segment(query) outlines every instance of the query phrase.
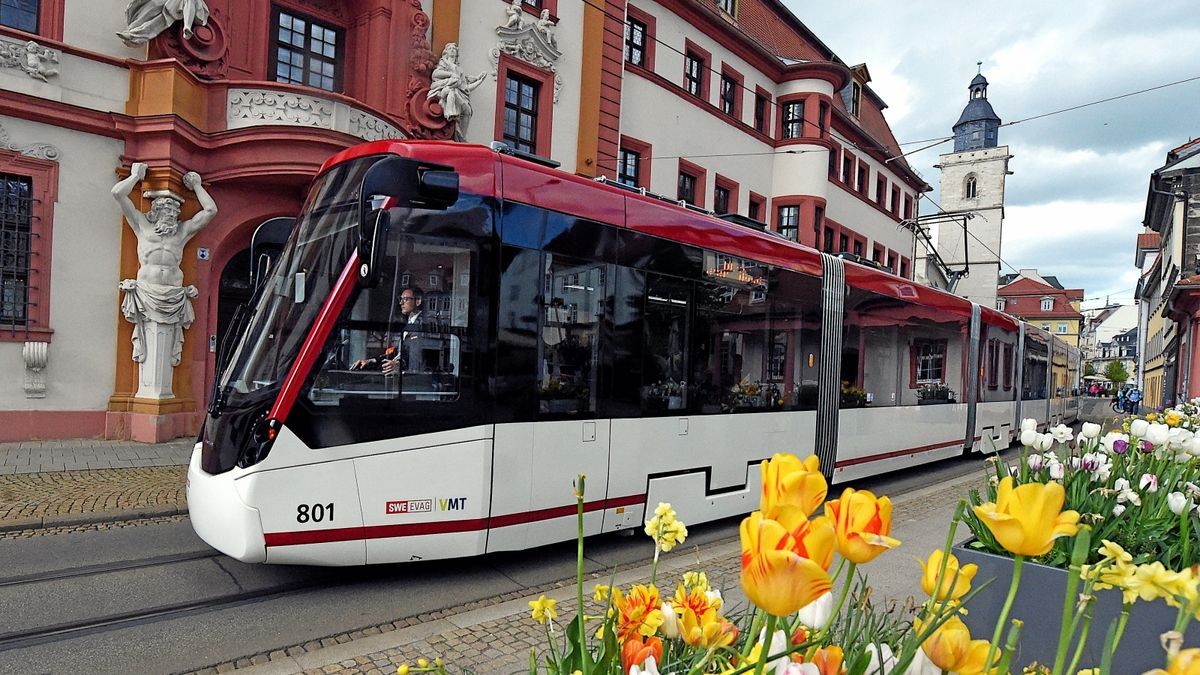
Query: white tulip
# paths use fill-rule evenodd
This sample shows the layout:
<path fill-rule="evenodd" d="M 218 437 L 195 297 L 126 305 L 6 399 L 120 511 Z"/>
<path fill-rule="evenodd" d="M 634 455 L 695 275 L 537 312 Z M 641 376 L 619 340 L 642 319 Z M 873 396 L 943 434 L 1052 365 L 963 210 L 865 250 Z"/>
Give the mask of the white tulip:
<path fill-rule="evenodd" d="M 773 634 L 766 653 L 768 656 L 773 654 L 780 653 L 787 649 L 789 645 L 788 638 L 784 631 L 780 630 L 776 630 Z M 790 662 L 790 658 L 785 656 L 768 662 L 765 667 L 773 672 Z M 759 644 L 764 644 L 766 631 L 765 628 L 760 633 L 759 640 Z"/>
<path fill-rule="evenodd" d="M 1033 446 L 1037 439 L 1040 435 L 1034 430 L 1022 430 L 1019 437 L 1020 443 L 1024 446 L 1028 447 Z"/>
<path fill-rule="evenodd" d="M 1159 482 L 1158 477 L 1152 474 L 1146 473 L 1141 478 L 1139 481 L 1139 488 L 1148 492 L 1153 493 L 1157 491 Z"/>
<path fill-rule="evenodd" d="M 811 663 L 799 663 L 788 661 L 781 662 L 771 675 L 821 675 L 819 667 Z"/>
<path fill-rule="evenodd" d="M 1033 445 L 1034 448 L 1042 452 L 1048 451 L 1053 445 L 1055 438 L 1050 434 L 1043 434 L 1038 437 Z"/>
<path fill-rule="evenodd" d="M 1036 431 L 1038 424 L 1036 419 L 1032 418 L 1026 418 L 1021 420 L 1020 427 L 1020 431 Z"/>
<path fill-rule="evenodd" d="M 1097 424 L 1085 422 L 1083 423 L 1081 433 L 1083 437 L 1090 439 L 1097 438 L 1102 430 L 1101 426 Z"/>
<path fill-rule="evenodd" d="M 1035 453 L 1029 455 L 1026 460 L 1027 465 L 1030 471 L 1036 472 L 1041 470 L 1045 464 L 1044 456 Z"/>
<path fill-rule="evenodd" d="M 1149 428 L 1150 423 L 1142 419 L 1136 419 L 1131 422 L 1130 431 L 1130 435 L 1137 438 L 1144 438 Z"/>
<path fill-rule="evenodd" d="M 1064 476 L 1065 472 L 1064 466 L 1058 462 L 1054 462 L 1049 465 L 1049 475 L 1052 480 L 1062 480 Z"/>
<path fill-rule="evenodd" d="M 718 589 L 711 589 L 705 592 L 705 594 L 710 606 L 719 609 L 723 606 L 723 597 Z"/>
<path fill-rule="evenodd" d="M 664 620 L 660 627 L 662 634 L 668 638 L 677 638 L 680 634 L 678 617 L 671 603 L 664 601 L 661 608 Z"/>
<path fill-rule="evenodd" d="M 1188 498 L 1183 493 L 1179 492 L 1172 492 L 1167 495 L 1167 503 L 1170 510 L 1176 515 L 1181 515 L 1187 507 Z"/>
<path fill-rule="evenodd" d="M 1167 425 L 1155 423 L 1149 425 L 1146 435 L 1146 439 L 1156 446 L 1161 446 L 1165 444 L 1169 437 L 1170 429 Z"/>
<path fill-rule="evenodd" d="M 938 667 L 925 655 L 924 650 L 918 647 L 911 663 L 907 670 L 905 671 L 905 675 L 940 675 L 944 672 Z"/>
<path fill-rule="evenodd" d="M 657 666 L 655 657 L 652 655 L 647 658 L 644 664 L 638 665 L 637 664 L 630 666 L 629 675 L 660 675 Z"/>
<path fill-rule="evenodd" d="M 1101 440 L 1101 442 L 1104 447 L 1110 454 L 1115 452 L 1113 448 L 1114 443 L 1118 440 L 1123 440 L 1127 445 L 1129 442 L 1129 437 L 1125 434 L 1115 431 L 1109 431 Z"/>
<path fill-rule="evenodd" d="M 1114 507 L 1112 512 L 1114 516 L 1119 516 L 1125 512 L 1126 508 L 1123 504 L 1118 504 L 1114 506 Z"/>
<path fill-rule="evenodd" d="M 870 658 L 864 675 L 885 675 L 891 672 L 897 663 L 897 660 L 889 645 L 885 644 L 881 644 L 877 646 L 874 644 L 870 644 L 865 648 Z"/>
<path fill-rule="evenodd" d="M 1184 444 L 1184 452 L 1191 457 L 1200 457 L 1200 436 L 1194 436 Z"/>
<path fill-rule="evenodd" d="M 1113 485 L 1113 489 L 1119 492 L 1123 492 L 1129 490 L 1131 486 L 1127 479 L 1123 478 L 1118 478 Z"/>
<path fill-rule="evenodd" d="M 819 630 L 825 626 L 833 612 L 834 599 L 831 592 L 827 592 L 799 610 L 798 617 L 802 624 L 814 630 Z"/>

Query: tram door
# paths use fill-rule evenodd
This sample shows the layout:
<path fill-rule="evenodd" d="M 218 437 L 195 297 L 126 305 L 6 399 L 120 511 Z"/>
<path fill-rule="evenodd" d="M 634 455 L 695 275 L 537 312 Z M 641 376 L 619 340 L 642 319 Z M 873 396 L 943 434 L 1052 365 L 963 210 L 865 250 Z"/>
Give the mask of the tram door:
<path fill-rule="evenodd" d="M 507 249 L 504 255 L 498 318 L 501 345 L 500 368 L 519 371 L 499 379 L 512 383 L 512 391 L 503 398 L 524 400 L 513 421 L 495 426 L 491 522 L 488 551 L 526 548 L 574 538 L 577 525 L 572 483 L 580 473 L 586 475 L 586 502 L 603 502 L 607 489 L 610 422 L 596 418 L 598 392 L 599 338 L 604 317 L 608 270 L 606 264 L 572 259 L 558 254 L 528 250 Z M 596 509 L 585 513 L 585 532 L 600 533 L 604 510 Z"/>

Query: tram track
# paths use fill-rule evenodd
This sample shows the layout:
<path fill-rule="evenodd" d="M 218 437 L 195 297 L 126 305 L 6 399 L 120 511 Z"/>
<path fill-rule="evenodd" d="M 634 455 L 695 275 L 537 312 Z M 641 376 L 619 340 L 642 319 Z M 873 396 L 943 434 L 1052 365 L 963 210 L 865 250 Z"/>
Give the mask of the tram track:
<path fill-rule="evenodd" d="M 8 577 L 0 577 L 0 588 L 4 588 L 39 583 L 134 570 L 218 557 L 222 554 L 214 550 L 208 550 L 160 556 L 149 558 L 87 565 L 46 572 Z"/>

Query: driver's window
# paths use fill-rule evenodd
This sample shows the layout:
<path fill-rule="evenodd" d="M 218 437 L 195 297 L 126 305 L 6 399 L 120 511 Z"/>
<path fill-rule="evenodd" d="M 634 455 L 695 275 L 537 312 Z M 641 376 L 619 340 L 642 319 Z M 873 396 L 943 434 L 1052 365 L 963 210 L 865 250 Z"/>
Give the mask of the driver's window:
<path fill-rule="evenodd" d="M 464 385 L 464 355 L 467 351 L 470 289 L 472 273 L 472 251 L 458 242 L 428 238 L 404 237 L 390 240 L 379 285 L 360 291 L 352 306 L 345 312 L 327 342 L 324 360 L 308 396 L 317 405 L 339 405 L 347 399 L 399 399 L 411 401 L 450 402 L 456 400 Z"/>

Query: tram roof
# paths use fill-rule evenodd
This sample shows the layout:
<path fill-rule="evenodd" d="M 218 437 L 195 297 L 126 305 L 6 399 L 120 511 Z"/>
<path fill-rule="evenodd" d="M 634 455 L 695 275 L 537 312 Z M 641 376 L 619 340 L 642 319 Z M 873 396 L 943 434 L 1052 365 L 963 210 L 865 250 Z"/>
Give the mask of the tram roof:
<path fill-rule="evenodd" d="M 408 140 L 382 140 L 351 147 L 331 157 L 321 168 L 320 173 L 344 161 L 380 154 L 395 154 L 453 167 L 460 174 L 460 185 L 466 190 L 566 213 L 585 215 L 588 219 L 789 269 L 817 277 L 822 276 L 821 253 L 811 247 L 650 196 L 630 191 L 524 159 L 499 153 L 486 146 L 442 141 Z M 850 261 L 844 261 L 846 284 L 901 300 L 913 302 L 969 318 L 972 304 L 964 298 Z M 991 326 L 1016 331 L 1018 319 L 992 308 L 981 306 L 981 319 Z"/>

